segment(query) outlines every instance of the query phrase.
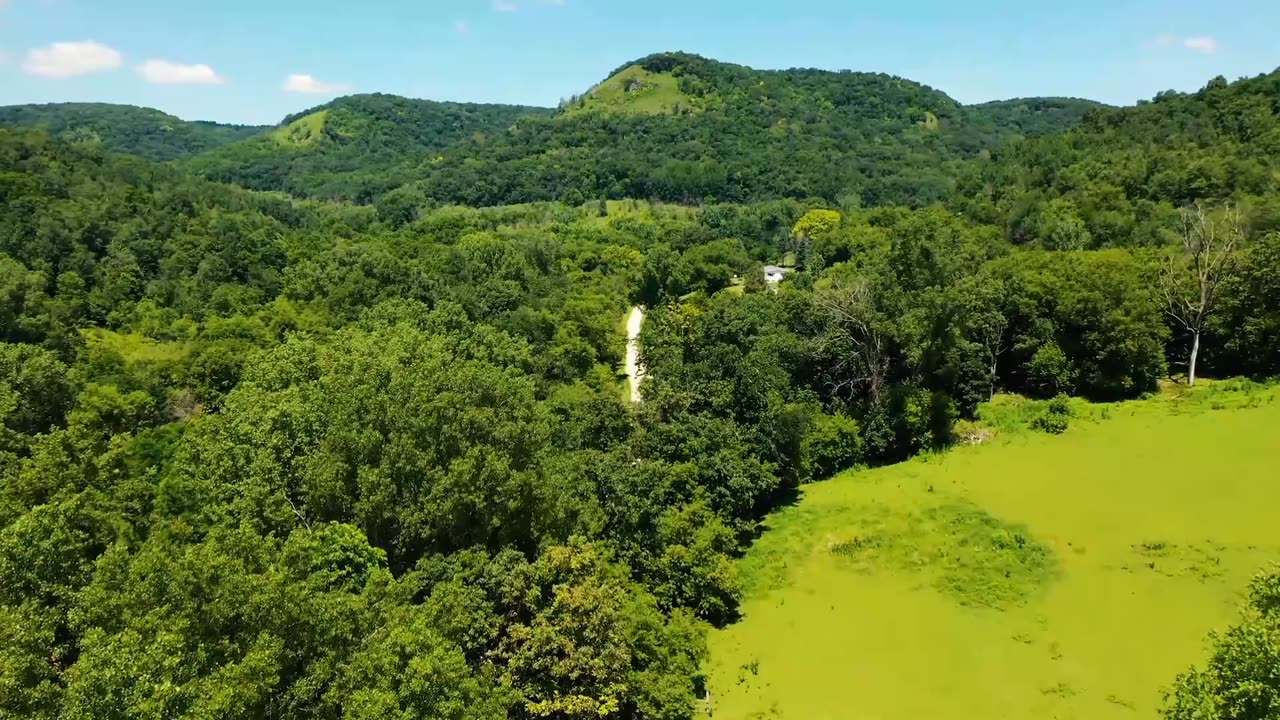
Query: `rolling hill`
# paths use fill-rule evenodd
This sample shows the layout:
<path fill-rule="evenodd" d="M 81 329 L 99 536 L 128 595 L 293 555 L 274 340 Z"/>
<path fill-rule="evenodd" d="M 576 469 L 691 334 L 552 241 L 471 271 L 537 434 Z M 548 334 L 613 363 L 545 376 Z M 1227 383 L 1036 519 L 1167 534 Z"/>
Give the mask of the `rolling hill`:
<path fill-rule="evenodd" d="M 419 168 L 422 196 L 444 201 L 481 204 L 598 197 L 653 197 L 677 203 L 702 200 L 747 201 L 778 197 L 847 199 L 865 204 L 896 203 L 922 205 L 940 200 L 953 189 L 954 165 L 1003 143 L 1008 137 L 1054 132 L 1067 128 L 1097 103 L 1073 100 L 1023 100 L 1010 107 L 967 107 L 929 86 L 885 74 L 805 69 L 759 70 L 682 53 L 661 53 L 627 63 L 584 94 L 566 101 L 558 114 L 522 123 L 517 132 L 452 148 L 438 164 Z"/>
<path fill-rule="evenodd" d="M 1037 137 L 1061 132 L 1080 123 L 1091 110 L 1104 108 L 1108 106 L 1091 100 L 1075 98 L 1037 97 L 995 101 L 968 106 L 970 110 L 977 116 L 988 120 L 1003 132 L 1015 132 L 1027 137 Z"/>
<path fill-rule="evenodd" d="M 1105 109 L 1089 113 L 1070 128 L 997 149 L 991 162 L 975 164 L 961 182 L 958 194 L 968 199 L 955 205 L 967 215 L 1005 224 L 1009 238 L 1019 243 L 1050 234 L 1057 246 L 1102 246 L 1134 243 L 1158 244 L 1173 240 L 1170 228 L 1176 227 L 1176 208 L 1196 201 L 1230 201 L 1246 210 L 1254 233 L 1280 228 L 1280 103 L 1280 70 L 1232 82 L 1217 76 L 1197 92 L 1183 93 L 1168 91 L 1132 107 Z M 999 103 L 984 109 L 1016 123 L 1017 110 Z"/>
<path fill-rule="evenodd" d="M 1033 98 L 966 107 L 934 88 L 885 74 L 807 69 L 759 70 L 683 53 L 660 53 L 626 63 L 588 91 L 563 103 L 559 110 L 521 106 L 435 102 L 382 94 L 348 96 L 290 116 L 271 129 L 185 122 L 156 111 L 120 106 L 80 105 L 0 108 L 0 124 L 45 126 L 56 135 L 91 138 L 107 149 L 161 160 L 178 159 L 188 169 L 209 179 L 304 197 L 373 203 L 398 187 L 407 201 L 492 205 L 559 199 L 573 204 L 600 197 L 643 197 L 675 202 L 728 201 L 821 197 L 844 203 L 926 205 L 954 192 L 962 163 L 1013 138 L 1056 133 L 1077 124 L 1096 103 L 1076 99 Z"/>
<path fill-rule="evenodd" d="M 0 106 L 0 126 L 41 127 L 54 135 L 73 140 L 96 143 L 108 151 L 134 154 L 153 160 L 164 161 L 195 155 L 246 138 L 263 131 L 264 127 L 219 124 L 211 122 L 187 121 L 154 109 L 125 105 L 98 103 L 62 103 L 58 104 Z"/>
<path fill-rule="evenodd" d="M 414 178 L 413 166 L 433 163 L 444 149 L 464 141 L 482 145 L 488 138 L 505 133 L 518 118 L 550 113 L 549 109 L 520 106 L 437 102 L 380 94 L 348 96 L 285 118 L 280 125 L 249 138 L 208 152 L 187 162 L 188 168 L 209 178 L 261 190 L 282 190 L 295 195 L 367 201 Z"/>

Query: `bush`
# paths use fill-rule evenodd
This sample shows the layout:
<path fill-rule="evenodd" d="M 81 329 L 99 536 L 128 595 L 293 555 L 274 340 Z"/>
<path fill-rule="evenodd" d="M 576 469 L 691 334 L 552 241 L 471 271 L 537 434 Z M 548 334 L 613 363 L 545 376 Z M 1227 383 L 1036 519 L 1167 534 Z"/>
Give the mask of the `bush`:
<path fill-rule="evenodd" d="M 1069 397 L 1064 394 L 1060 394 L 1050 400 L 1044 413 L 1036 417 L 1031 423 L 1033 428 L 1051 434 L 1061 434 L 1068 429 L 1070 419 L 1073 415 Z"/>
<path fill-rule="evenodd" d="M 1060 394 L 1049 401 L 1047 413 L 1068 417 L 1072 417 L 1074 414 L 1070 404 L 1070 398 L 1065 394 Z"/>
<path fill-rule="evenodd" d="M 1053 413 L 1047 412 L 1033 419 L 1032 424 L 1032 428 L 1051 434 L 1062 434 L 1068 429 L 1070 417 Z"/>
<path fill-rule="evenodd" d="M 862 439 L 858 423 L 854 420 L 845 416 L 824 414 L 817 417 L 812 428 L 804 440 L 802 446 L 804 461 L 810 477 L 815 478 L 825 478 L 863 462 Z"/>

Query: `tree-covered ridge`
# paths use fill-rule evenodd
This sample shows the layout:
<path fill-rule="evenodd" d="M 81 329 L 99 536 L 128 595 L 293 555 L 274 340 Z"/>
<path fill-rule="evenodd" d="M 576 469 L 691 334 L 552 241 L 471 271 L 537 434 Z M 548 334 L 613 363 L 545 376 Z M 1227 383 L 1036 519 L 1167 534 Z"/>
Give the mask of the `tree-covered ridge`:
<path fill-rule="evenodd" d="M 63 103 L 59 104 L 9 106 L 0 107 L 0 126 L 41 127 L 56 135 L 71 140 L 98 144 L 106 151 L 134 154 L 154 160 L 170 160 L 192 156 L 247 138 L 266 129 L 258 126 L 229 125 L 202 121 L 186 121 L 153 109 L 124 105 L 97 103 Z"/>
<path fill-rule="evenodd" d="M 1005 131 L 1011 131 L 1026 137 L 1034 137 L 1055 134 L 1073 127 L 1080 123 L 1091 110 L 1105 108 L 1103 104 L 1091 100 L 1075 98 L 1037 97 L 987 102 L 968 106 L 972 113 L 988 119 L 997 127 Z"/>
<path fill-rule="evenodd" d="M 892 75 L 814 70 L 761 71 L 681 53 L 663 53 L 628 63 L 582 96 L 568 101 L 556 115 L 537 108 L 427 102 L 384 95 L 354 96 L 290 116 L 275 130 L 190 160 L 190 168 L 208 177 L 262 190 L 283 190 L 296 196 L 371 202 L 406 184 L 410 196 L 431 202 L 491 205 L 558 199 L 575 205 L 586 199 L 640 197 L 683 203 L 817 197 L 869 205 L 897 202 L 920 206 L 946 197 L 953 189 L 957 163 L 997 146 L 1004 138 L 1059 130 L 1078 117 L 1075 101 L 1026 101 L 1004 112 L 965 108 L 941 92 Z"/>
<path fill-rule="evenodd" d="M 480 205 L 558 199 L 571 203 L 594 197 L 651 197 L 673 202 L 700 202 L 708 198 L 735 203 L 782 197 L 820 197 L 870 205 L 894 203 L 921 205 L 944 198 L 952 188 L 950 165 L 999 142 L 1005 133 L 984 120 L 974 125 L 967 110 L 944 94 L 914 82 L 882 74 L 806 70 L 762 71 L 681 53 L 664 53 L 644 58 L 621 68 L 603 86 L 569 102 L 559 116 L 525 120 L 511 133 L 484 143 L 465 143 L 450 150 L 439 164 L 421 169 L 420 193 L 433 200 Z"/>
<path fill-rule="evenodd" d="M 520 118 L 549 113 L 546 109 L 520 106 L 435 102 L 382 94 L 348 96 L 285 118 L 279 127 L 189 160 L 187 168 L 208 178 L 261 190 L 281 190 L 300 197 L 334 198 L 366 202 L 416 177 L 415 167 L 433 165 L 445 148 L 466 141 L 483 144 L 491 137 L 505 133 Z"/>
<path fill-rule="evenodd" d="M 1249 207 L 1255 232 L 1280 228 L 1280 206 L 1276 200 L 1280 178 L 1280 71 L 1229 83 L 1219 76 L 1195 93 L 1162 92 L 1154 100 L 1125 108 L 1099 108 L 1086 114 L 1082 124 L 1065 132 L 1013 143 L 997 151 L 991 161 L 971 164 L 951 205 L 969 214 L 1004 226 L 1010 238 L 1019 243 L 1041 238 L 1059 246 L 1084 247 L 1168 242 L 1176 207 L 1198 200 L 1230 200 Z"/>
<path fill-rule="evenodd" d="M 998 146 L 1007 137 L 1043 134 L 1064 128 L 1079 118 L 1085 101 L 1034 99 L 969 108 L 926 86 L 885 74 L 802 70 L 757 70 L 682 53 L 661 53 L 628 64 L 554 114 L 543 108 L 434 102 L 381 94 L 349 96 L 287 117 L 275 128 L 259 130 L 185 123 L 151 111 L 95 106 L 94 114 L 107 114 L 133 133 L 76 128 L 74 132 L 104 137 L 107 149 L 162 159 L 185 158 L 188 168 L 211 179 L 260 190 L 279 190 L 300 197 L 372 202 L 405 185 L 409 197 L 440 203 L 495 205 L 556 199 L 575 204 L 600 197 L 641 197 L 681 203 L 818 197 L 847 204 L 928 204 L 950 196 L 962 163 Z M 15 124 L 39 123 L 41 118 L 25 108 L 8 108 Z M 197 130 L 209 136 L 204 146 L 173 145 L 175 140 Z M 156 138 L 156 127 L 182 127 Z M 63 109 L 59 117 L 81 117 Z"/>

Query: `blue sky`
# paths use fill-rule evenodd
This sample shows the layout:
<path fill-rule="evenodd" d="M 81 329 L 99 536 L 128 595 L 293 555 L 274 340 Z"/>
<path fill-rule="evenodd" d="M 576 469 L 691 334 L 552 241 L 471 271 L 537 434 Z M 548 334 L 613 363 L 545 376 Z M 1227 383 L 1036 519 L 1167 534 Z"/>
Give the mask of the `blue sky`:
<path fill-rule="evenodd" d="M 0 0 L 0 104 L 82 100 L 148 105 L 190 119 L 264 124 L 347 92 L 387 92 L 432 99 L 553 105 L 562 97 L 582 91 L 628 60 L 661 50 L 683 50 L 762 68 L 809 67 L 889 72 L 931 85 L 966 103 L 1029 95 L 1071 95 L 1125 105 L 1165 89 L 1194 90 L 1219 73 L 1231 79 L 1280 67 L 1280 3 L 1276 0 L 1075 0 L 1066 3 L 1035 0 L 785 0 L 325 0 Z"/>

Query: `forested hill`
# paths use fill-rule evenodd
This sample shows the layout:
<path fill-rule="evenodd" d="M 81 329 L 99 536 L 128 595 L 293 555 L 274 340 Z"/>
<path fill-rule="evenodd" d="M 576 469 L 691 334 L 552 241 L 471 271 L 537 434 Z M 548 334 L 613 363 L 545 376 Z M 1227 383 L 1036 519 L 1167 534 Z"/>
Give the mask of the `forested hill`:
<path fill-rule="evenodd" d="M 1091 110 L 1110 107 L 1095 101 L 1077 98 L 1035 97 L 988 102 L 969 106 L 970 111 L 979 118 L 984 118 L 1002 133 L 1015 132 L 1025 137 L 1037 137 L 1061 132 L 1077 125 Z"/>
<path fill-rule="evenodd" d="M 381 94 L 350 96 L 289 116 L 276 128 L 195 158 L 188 164 L 190 169 L 209 178 L 261 190 L 282 190 L 301 197 L 319 197 L 367 201 L 419 176 L 416 166 L 434 164 L 443 150 L 464 141 L 483 144 L 491 137 L 506 133 L 518 118 L 550 114 L 550 109 L 524 106 L 438 102 Z"/>
<path fill-rule="evenodd" d="M 1087 114 L 1079 125 L 1064 132 L 1013 143 L 996 152 L 991 161 L 971 164 L 951 205 L 971 217 L 1004 226 L 1010 239 L 1020 243 L 1035 240 L 1059 249 L 1136 244 L 1160 244 L 1172 240 L 1174 208 L 1198 200 L 1231 200 L 1250 209 L 1247 215 L 1257 233 L 1280 227 L 1280 72 L 1276 71 L 1231 83 L 1219 76 L 1194 93 L 1165 92 L 1134 107 L 1101 109 Z"/>
<path fill-rule="evenodd" d="M 0 108 L 0 124 L 43 126 L 63 137 L 100 141 L 105 149 L 162 160 L 180 158 L 189 169 L 208 178 L 260 190 L 279 190 L 301 197 L 373 202 L 402 187 L 387 201 L 395 205 L 426 202 L 490 205 L 560 199 L 573 204 L 601 197 L 645 197 L 680 203 L 817 197 L 869 205 L 896 203 L 921 206 L 951 195 L 961 163 L 1014 138 L 1055 133 L 1073 125 L 1097 104 L 1086 100 L 1033 98 L 968 107 L 927 86 L 884 74 L 811 70 L 758 70 L 682 53 L 660 53 L 626 64 L 583 95 L 566 101 L 558 112 L 537 107 L 433 102 L 380 94 L 349 96 L 290 116 L 273 128 L 243 128 L 182 121 L 155 111 L 123 106 L 81 105 Z"/>
<path fill-rule="evenodd" d="M 169 160 L 198 154 L 249 137 L 266 129 L 259 126 L 231 125 L 199 121 L 187 121 L 154 109 L 125 105 L 98 103 L 62 103 L 58 104 L 0 106 L 0 126 L 41 127 L 53 134 L 70 140 L 100 144 L 103 149 L 114 152 L 134 154 L 153 160 Z"/>
<path fill-rule="evenodd" d="M 806 70 L 762 71 L 680 53 L 663 53 L 628 63 L 582 96 L 568 100 L 557 115 L 524 119 L 508 133 L 465 142 L 450 148 L 439 162 L 421 163 L 406 172 L 421 182 L 405 191 L 411 198 L 480 205 L 558 199 L 573 203 L 597 197 L 650 197 L 673 202 L 748 201 L 779 197 L 843 199 L 869 205 L 895 203 L 922 205 L 943 199 L 954 189 L 955 164 L 999 146 L 1008 136 L 1061 129 L 1073 120 L 1060 101 L 1042 121 L 1031 122 L 1015 113 L 968 109 L 943 93 L 911 81 L 883 74 Z M 1024 114 L 1038 116 L 1048 107 L 1027 102 Z"/>
<path fill-rule="evenodd" d="M 369 202 L 385 198 L 393 206 L 431 202 L 488 205 L 560 199 L 573 204 L 601 197 L 649 197 L 673 202 L 740 201 L 785 197 L 843 199 L 871 205 L 893 203 L 921 205 L 940 200 L 953 190 L 957 163 L 999 146 L 1006 138 L 1059 132 L 1077 121 L 1097 103 L 1067 99 L 1030 99 L 970 108 L 931 88 L 890 75 L 816 70 L 763 71 L 680 53 L 665 53 L 628 63 L 582 96 L 566 101 L 559 112 L 527 107 L 439 103 L 382 95 L 353 96 L 288 117 L 277 129 L 191 159 L 189 168 L 210 178 L 265 190 L 282 190 L 298 196 Z"/>

